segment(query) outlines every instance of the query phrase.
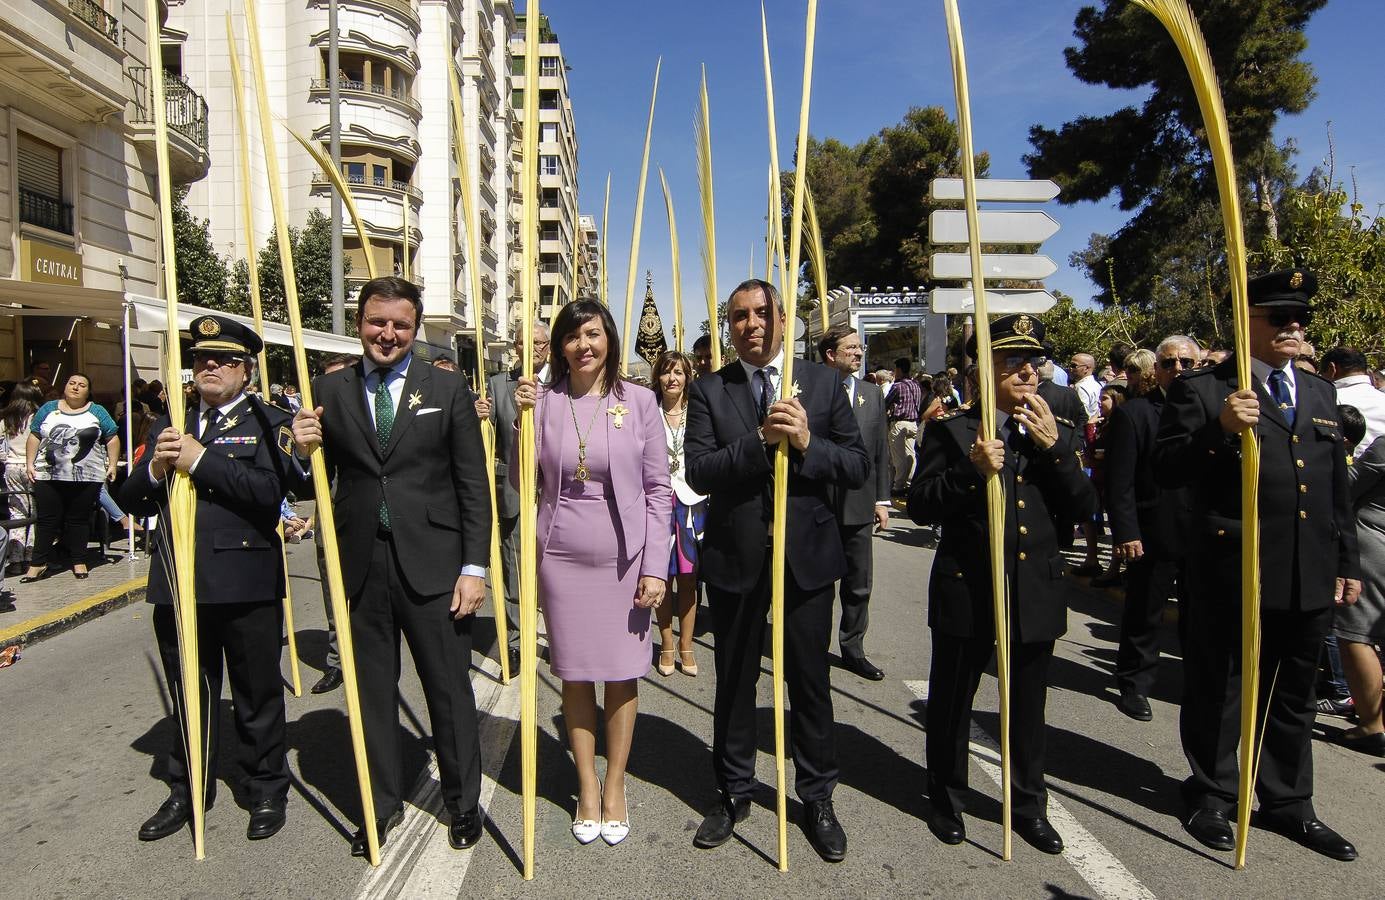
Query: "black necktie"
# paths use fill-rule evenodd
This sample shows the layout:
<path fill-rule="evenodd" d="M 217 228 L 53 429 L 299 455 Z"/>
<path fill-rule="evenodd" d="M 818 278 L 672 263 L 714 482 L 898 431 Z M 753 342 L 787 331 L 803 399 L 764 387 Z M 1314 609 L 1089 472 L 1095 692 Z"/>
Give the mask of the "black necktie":
<path fill-rule="evenodd" d="M 1290 393 L 1286 376 L 1283 370 L 1277 369 L 1270 373 L 1268 384 L 1272 395 L 1289 425 L 1293 426 L 1295 419 L 1295 411 L 1292 397 Z"/>
<path fill-rule="evenodd" d="M 762 421 L 766 418 L 769 408 L 773 402 L 771 384 L 768 368 L 757 370 L 755 374 L 759 382 L 759 397 L 757 403 L 758 418 Z"/>
<path fill-rule="evenodd" d="M 205 443 L 205 439 L 210 436 L 220 418 L 220 412 L 215 408 L 209 408 L 203 412 L 203 425 L 201 433 L 202 442 Z"/>

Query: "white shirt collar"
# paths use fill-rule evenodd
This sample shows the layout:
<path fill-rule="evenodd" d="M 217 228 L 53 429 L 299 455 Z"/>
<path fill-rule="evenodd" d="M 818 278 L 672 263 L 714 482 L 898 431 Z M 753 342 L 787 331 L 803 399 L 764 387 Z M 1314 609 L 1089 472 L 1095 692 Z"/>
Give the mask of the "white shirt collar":
<path fill-rule="evenodd" d="M 402 360 L 394 365 L 389 367 L 379 365 L 366 358 L 367 364 L 366 374 L 368 378 L 376 373 L 383 373 L 380 377 L 386 377 L 389 373 L 398 372 L 401 376 L 406 375 L 412 359 L 412 353 L 407 353 Z"/>
<path fill-rule="evenodd" d="M 784 349 L 782 345 L 777 355 L 763 367 L 759 367 L 751 365 L 742 358 L 738 360 L 745 371 L 748 378 L 753 380 L 754 373 L 762 368 L 767 369 L 772 369 L 775 376 L 782 374 L 783 370 Z"/>
<path fill-rule="evenodd" d="M 1252 374 L 1258 377 L 1267 387 L 1269 377 L 1273 369 L 1268 363 L 1252 356 L 1251 361 Z M 1296 370 L 1291 360 L 1279 368 L 1285 373 L 1287 383 L 1291 393 L 1295 392 L 1296 384 Z"/>
<path fill-rule="evenodd" d="M 1344 376 L 1335 380 L 1334 385 L 1338 388 L 1351 387 L 1359 385 L 1371 385 L 1370 376 L 1365 373 Z"/>
<path fill-rule="evenodd" d="M 218 413 L 218 419 L 224 422 L 227 415 L 245 399 L 246 394 L 243 391 L 227 403 L 216 408 Z M 205 415 L 208 409 L 206 403 L 199 400 L 198 415 L 200 421 Z"/>

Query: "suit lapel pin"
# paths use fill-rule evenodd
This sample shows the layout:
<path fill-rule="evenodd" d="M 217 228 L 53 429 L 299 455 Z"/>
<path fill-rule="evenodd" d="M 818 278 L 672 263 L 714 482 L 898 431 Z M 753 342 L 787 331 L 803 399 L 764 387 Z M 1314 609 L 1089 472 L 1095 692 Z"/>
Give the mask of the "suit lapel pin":
<path fill-rule="evenodd" d="M 408 400 L 408 408 L 412 410 L 416 409 L 422 402 L 421 391 L 416 391 L 411 394 Z"/>
<path fill-rule="evenodd" d="M 222 427 L 222 431 L 228 431 L 237 425 L 239 421 L 238 416 L 233 415 L 224 420 Z"/>
<path fill-rule="evenodd" d="M 790 398 L 797 398 L 802 392 L 801 386 L 796 380 L 791 384 Z"/>
<path fill-rule="evenodd" d="M 613 424 L 616 429 L 621 429 L 623 424 L 623 417 L 631 411 L 622 404 L 617 404 L 616 406 L 607 410 L 607 414 L 613 416 Z"/>
<path fill-rule="evenodd" d="M 864 396 L 859 396 L 857 399 L 857 403 L 858 407 L 864 407 Z"/>

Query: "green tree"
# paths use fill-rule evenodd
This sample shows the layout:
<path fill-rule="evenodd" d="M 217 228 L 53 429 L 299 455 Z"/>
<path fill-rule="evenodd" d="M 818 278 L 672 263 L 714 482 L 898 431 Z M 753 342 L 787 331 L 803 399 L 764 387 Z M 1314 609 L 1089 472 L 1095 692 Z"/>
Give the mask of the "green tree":
<path fill-rule="evenodd" d="M 216 310 L 225 308 L 230 270 L 226 259 L 215 252 L 210 236 L 209 220 L 197 220 L 186 208 L 187 186 L 176 188 L 172 211 L 176 268 L 179 302 Z"/>
<path fill-rule="evenodd" d="M 310 211 L 303 228 L 289 227 L 290 247 L 294 263 L 301 324 L 306 329 L 330 331 L 332 322 L 331 283 L 331 222 L 325 215 L 315 209 Z M 257 256 L 262 311 L 265 321 L 287 323 L 288 317 L 283 275 L 276 233 L 272 233 Z M 238 260 L 233 267 L 232 287 L 225 304 L 228 311 L 247 316 L 252 314 L 249 286 L 249 269 L 245 260 Z M 292 380 L 293 364 L 288 348 L 273 346 L 266 349 L 272 377 Z M 342 270 L 343 278 L 350 273 L 350 258 L 344 258 Z M 348 333 L 354 334 L 354 324 L 348 316 Z"/>
<path fill-rule="evenodd" d="M 1170 38 L 1154 17 L 1123 0 L 1102 0 L 1101 6 L 1084 6 L 1075 17 L 1075 33 L 1080 45 L 1064 50 L 1068 67 L 1080 80 L 1124 90 L 1148 90 L 1146 101 L 1103 116 L 1082 116 L 1054 130 L 1037 124 L 1029 130 L 1033 152 L 1025 157 L 1031 177 L 1053 179 L 1062 187 L 1060 202 L 1100 201 L 1115 193 L 1122 209 L 1135 215 L 1108 240 L 1104 257 L 1088 253 L 1083 259 L 1104 303 L 1114 302 L 1113 288 L 1138 303 L 1155 308 L 1181 304 L 1194 323 L 1214 332 L 1224 331 L 1224 320 L 1207 312 L 1208 299 L 1224 295 L 1226 283 L 1215 182 L 1192 84 Z M 1314 97 L 1315 76 L 1309 63 L 1299 58 L 1308 44 L 1302 30 L 1327 0 L 1201 0 L 1194 5 L 1218 75 L 1243 188 L 1243 208 L 1254 213 L 1245 223 L 1252 248 L 1273 237 L 1278 229 L 1277 193 L 1292 180 L 1292 145 L 1275 146 L 1271 134 L 1280 114 L 1302 112 Z"/>

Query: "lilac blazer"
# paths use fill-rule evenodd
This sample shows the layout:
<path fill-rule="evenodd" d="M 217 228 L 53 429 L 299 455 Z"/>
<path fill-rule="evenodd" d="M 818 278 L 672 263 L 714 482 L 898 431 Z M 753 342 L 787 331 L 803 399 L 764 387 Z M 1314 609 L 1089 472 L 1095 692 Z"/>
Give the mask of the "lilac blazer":
<path fill-rule="evenodd" d="M 627 410 L 621 428 L 609 428 L 611 486 L 617 512 L 617 522 L 628 556 L 642 546 L 641 575 L 667 580 L 673 507 L 665 434 L 658 403 L 651 389 L 629 382 L 623 382 L 624 399 L 612 398 L 612 406 L 621 405 Z M 567 380 L 541 390 L 534 416 L 541 477 L 537 518 L 537 549 L 540 556 L 545 553 L 559 494 L 562 452 L 566 441 L 575 440 L 567 400 Z M 517 489 L 519 476 L 519 441 L 511 445 L 509 478 Z"/>

